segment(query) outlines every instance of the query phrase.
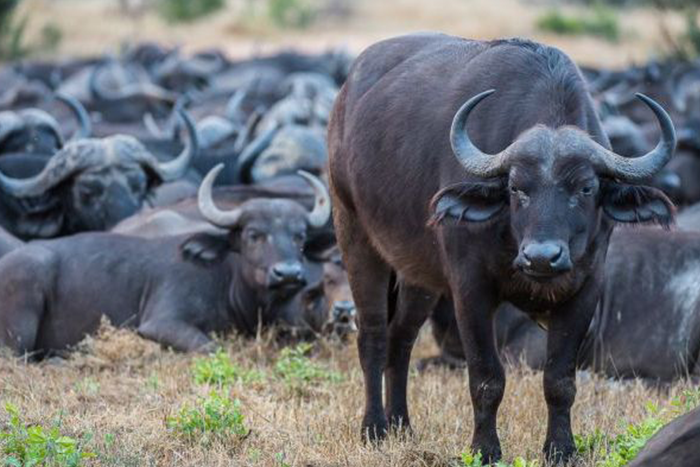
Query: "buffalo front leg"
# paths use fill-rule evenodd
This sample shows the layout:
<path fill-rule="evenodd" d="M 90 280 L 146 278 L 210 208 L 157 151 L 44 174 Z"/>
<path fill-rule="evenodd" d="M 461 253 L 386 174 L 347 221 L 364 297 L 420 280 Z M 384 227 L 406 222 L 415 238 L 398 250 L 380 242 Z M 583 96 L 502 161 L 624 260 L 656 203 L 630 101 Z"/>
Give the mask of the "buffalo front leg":
<path fill-rule="evenodd" d="M 490 463 L 499 460 L 501 456 L 501 447 L 497 432 L 497 412 L 503 397 L 505 388 L 505 374 L 496 349 L 493 322 L 493 318 L 497 302 L 494 296 L 481 287 L 473 283 L 463 285 L 458 292 L 453 294 L 459 331 L 464 348 L 469 377 L 469 388 L 473 406 L 474 428 L 471 448 L 474 453 L 481 452 L 484 461 Z"/>
<path fill-rule="evenodd" d="M 382 383 L 387 354 L 387 323 L 388 319 L 387 306 L 391 270 L 373 248 L 358 222 L 356 216 L 347 212 L 339 201 L 335 205 L 334 218 L 338 239 L 357 311 L 358 338 L 357 338 L 359 358 L 364 377 L 365 395 L 365 407 L 362 425 L 362 437 L 371 441 L 383 438 L 386 434 L 387 426 L 382 397 Z"/>
<path fill-rule="evenodd" d="M 396 308 L 393 315 L 390 319 L 388 334 L 388 350 L 386 371 L 385 375 L 387 416 L 391 428 L 405 428 L 410 429 L 410 422 L 407 403 L 407 383 L 411 352 L 421 327 L 436 304 L 437 297 L 424 289 L 401 283 L 399 290 Z"/>
<path fill-rule="evenodd" d="M 157 342 L 165 346 L 184 352 L 195 352 L 207 353 L 214 350 L 215 344 L 206 334 L 196 327 L 182 321 L 151 319 L 142 323 L 138 328 L 138 333 L 143 337 Z"/>
<path fill-rule="evenodd" d="M 544 451 L 549 459 L 557 462 L 566 461 L 573 455 L 575 448 L 571 425 L 570 411 L 576 397 L 576 372 L 577 354 L 589 328 L 597 300 L 597 293 L 585 286 L 578 294 L 563 306 L 552 312 L 549 322 L 549 329 L 547 347 L 547 359 L 544 370 L 544 393 L 548 411 L 548 425 Z"/>

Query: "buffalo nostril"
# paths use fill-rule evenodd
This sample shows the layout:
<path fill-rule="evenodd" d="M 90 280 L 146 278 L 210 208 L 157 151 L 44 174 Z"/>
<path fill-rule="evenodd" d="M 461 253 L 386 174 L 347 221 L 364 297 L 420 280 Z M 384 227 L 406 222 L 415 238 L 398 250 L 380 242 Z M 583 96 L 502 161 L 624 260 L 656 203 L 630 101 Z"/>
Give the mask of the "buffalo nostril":
<path fill-rule="evenodd" d="M 355 314 L 355 306 L 353 302 L 346 300 L 334 302 L 333 309 L 333 317 L 335 321 L 345 324 L 349 322 L 353 318 Z"/>
<path fill-rule="evenodd" d="M 273 266 L 270 271 L 270 277 L 273 284 L 289 283 L 302 282 L 304 278 L 304 271 L 302 265 L 298 263 L 287 263 L 278 263 Z"/>
<path fill-rule="evenodd" d="M 560 261 L 562 257 L 563 249 L 559 245 L 558 250 L 550 260 L 550 264 L 553 266 L 555 265 Z"/>

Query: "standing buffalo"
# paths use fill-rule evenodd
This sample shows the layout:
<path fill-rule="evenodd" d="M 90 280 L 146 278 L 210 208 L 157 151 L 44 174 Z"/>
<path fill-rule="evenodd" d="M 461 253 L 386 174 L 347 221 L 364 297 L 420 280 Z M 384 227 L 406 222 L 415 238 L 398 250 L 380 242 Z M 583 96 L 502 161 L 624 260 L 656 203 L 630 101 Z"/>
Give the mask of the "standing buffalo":
<path fill-rule="evenodd" d="M 656 174 L 672 156 L 677 138 L 669 115 L 647 96 L 638 96 L 652 110 L 662 127 L 661 140 L 653 151 L 632 160 L 611 152 L 579 69 L 559 50 L 524 40 L 473 41 L 437 34 L 419 34 L 386 40 L 373 46 L 358 57 L 336 101 L 329 126 L 330 178 L 335 207 L 334 221 L 358 312 L 360 360 L 364 374 L 366 403 L 362 429 L 372 439 L 383 436 L 389 427 L 410 427 L 406 394 L 410 353 L 418 332 L 440 295 L 447 295 L 455 302 L 458 325 L 467 358 L 470 390 L 474 409 L 473 451 L 480 451 L 488 463 L 502 456 L 495 418 L 504 393 L 505 377 L 493 339 L 493 315 L 500 302 L 510 301 L 548 325 L 550 331 L 544 375 L 544 391 L 548 409 L 548 427 L 544 452 L 558 459 L 568 459 L 575 451 L 569 413 L 575 398 L 575 366 L 577 352 L 589 326 L 603 282 L 603 263 L 614 222 L 650 222 L 667 225 L 673 221 L 673 204 L 655 188 L 633 184 Z M 470 119 L 475 107 L 495 91 L 499 91 Z M 386 413 L 382 396 L 382 376 L 386 373 Z M 393 276 L 399 281 L 398 296 L 393 296 Z"/>
<path fill-rule="evenodd" d="M 137 140 L 131 136 L 117 135 L 101 139 L 83 139 L 71 142 L 53 156 L 39 174 L 29 178 L 14 178 L 0 172 L 0 224 L 21 238 L 48 238 L 85 231 L 109 229 L 121 220 L 133 214 L 141 208 L 156 187 L 163 182 L 176 180 L 184 175 L 198 149 L 196 132 L 190 118 L 182 111 L 181 115 L 189 135 L 188 143 L 179 156 L 167 162 L 160 162 Z"/>
<path fill-rule="evenodd" d="M 34 242 L 9 254 L 0 261 L 0 343 L 20 354 L 31 353 L 41 354 L 76 344 L 83 336 L 96 330 L 103 314 L 115 325 L 134 327 L 144 336 L 182 351 L 201 350 L 212 346 L 208 333 L 224 331 L 232 327 L 244 333 L 254 334 L 259 326 L 275 321 L 279 303 L 289 298 L 305 284 L 303 247 L 308 231 L 325 226 L 330 217 L 330 200 L 323 184 L 311 175 L 303 174 L 317 194 L 312 212 L 292 200 L 250 199 L 231 211 L 223 211 L 214 205 L 211 195 L 213 181 L 223 166 L 219 166 L 204 179 L 199 194 L 199 207 L 203 216 L 216 226 L 225 229 L 221 234 L 200 233 L 191 236 L 169 237 L 150 240 L 104 233 L 89 233 L 56 240 Z"/>

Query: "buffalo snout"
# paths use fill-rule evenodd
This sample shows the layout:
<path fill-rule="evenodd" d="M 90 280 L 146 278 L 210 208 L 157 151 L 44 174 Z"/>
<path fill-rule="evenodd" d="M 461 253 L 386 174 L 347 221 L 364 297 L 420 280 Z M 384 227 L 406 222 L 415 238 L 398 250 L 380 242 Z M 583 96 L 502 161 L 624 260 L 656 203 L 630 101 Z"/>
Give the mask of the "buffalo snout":
<path fill-rule="evenodd" d="M 515 265 L 526 274 L 535 277 L 549 277 L 558 275 L 569 271 L 572 267 L 568 246 L 565 243 L 556 241 L 547 241 L 545 242 L 531 242 L 523 245 L 518 256 L 515 261 Z"/>
<path fill-rule="evenodd" d="M 303 265 L 297 261 L 287 261 L 274 264 L 269 270 L 267 281 L 269 289 L 290 288 L 300 288 L 306 284 L 306 280 Z"/>

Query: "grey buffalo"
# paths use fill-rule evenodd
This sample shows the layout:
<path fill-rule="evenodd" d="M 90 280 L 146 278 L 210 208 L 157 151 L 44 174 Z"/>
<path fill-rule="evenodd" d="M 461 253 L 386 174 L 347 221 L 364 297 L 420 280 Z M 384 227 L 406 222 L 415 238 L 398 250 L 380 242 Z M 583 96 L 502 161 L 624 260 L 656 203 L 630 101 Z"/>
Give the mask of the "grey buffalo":
<path fill-rule="evenodd" d="M 223 211 L 214 204 L 211 195 L 213 181 L 223 167 L 219 166 L 204 179 L 199 194 L 199 207 L 206 220 L 225 231 L 217 234 L 205 233 L 148 240 L 105 233 L 88 233 L 62 239 L 34 242 L 7 255 L 0 262 L 0 342 L 19 354 L 29 353 L 40 356 L 48 352 L 69 347 L 97 328 L 103 314 L 115 325 L 134 327 L 145 337 L 183 351 L 206 350 L 213 344 L 208 334 L 234 329 L 247 334 L 254 334 L 259 326 L 275 322 L 280 305 L 306 284 L 303 247 L 308 231 L 325 226 L 330 217 L 330 200 L 323 184 L 311 175 L 304 174 L 316 194 L 314 207 L 310 212 L 300 204 L 289 200 L 250 199 L 233 210 Z"/>

